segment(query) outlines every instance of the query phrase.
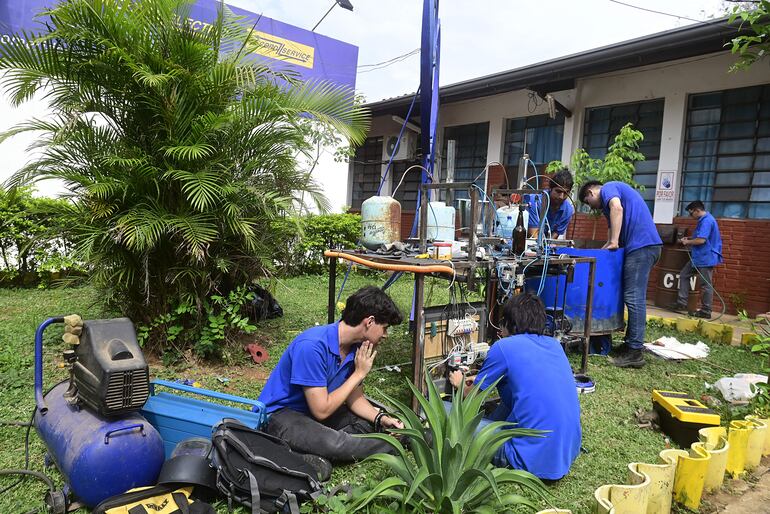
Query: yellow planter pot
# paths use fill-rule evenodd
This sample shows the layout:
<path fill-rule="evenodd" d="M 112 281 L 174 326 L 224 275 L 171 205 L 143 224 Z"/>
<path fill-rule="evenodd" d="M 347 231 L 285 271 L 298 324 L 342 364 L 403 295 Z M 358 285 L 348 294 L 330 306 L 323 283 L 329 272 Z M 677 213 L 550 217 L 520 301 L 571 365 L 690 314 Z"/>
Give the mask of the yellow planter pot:
<path fill-rule="evenodd" d="M 747 421 L 735 420 L 730 422 L 730 426 L 728 434 L 728 443 L 730 447 L 728 455 L 726 471 L 736 478 L 745 471 L 746 465 L 746 458 L 750 434 L 753 429 L 753 424 Z"/>
<path fill-rule="evenodd" d="M 704 482 L 704 492 L 711 492 L 720 488 L 723 483 L 726 470 L 729 447 L 727 440 L 727 430 L 723 427 L 711 427 L 698 430 L 702 447 L 708 451 L 711 457 Z"/>
<path fill-rule="evenodd" d="M 680 454 L 678 459 L 674 484 L 674 500 L 692 510 L 698 510 L 704 488 L 705 480 L 708 469 L 710 458 L 709 452 L 700 446 L 693 445 L 694 447 L 688 452 L 682 451 L 684 455 Z"/>
<path fill-rule="evenodd" d="M 676 324 L 676 329 L 681 332 L 697 332 L 698 328 L 700 322 L 698 320 L 686 318 L 677 318 L 675 322 Z"/>

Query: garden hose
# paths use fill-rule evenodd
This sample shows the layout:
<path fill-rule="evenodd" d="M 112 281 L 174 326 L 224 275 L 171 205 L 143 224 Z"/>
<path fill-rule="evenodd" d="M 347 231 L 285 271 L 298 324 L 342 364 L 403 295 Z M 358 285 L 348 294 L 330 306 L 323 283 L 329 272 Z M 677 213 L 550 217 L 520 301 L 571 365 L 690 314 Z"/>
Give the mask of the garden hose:
<path fill-rule="evenodd" d="M 692 259 L 692 254 L 688 250 L 688 256 L 690 260 L 692 266 L 696 271 L 703 281 L 709 286 L 719 299 L 722 304 L 722 308 L 721 313 L 717 317 L 709 321 L 717 321 L 723 317 L 726 312 L 726 304 L 725 302 L 717 290 L 709 280 L 703 275 L 699 269 L 695 264 Z"/>
<path fill-rule="evenodd" d="M 339 258 L 351 261 L 368 267 L 374 269 L 389 271 L 402 271 L 414 273 L 443 273 L 455 276 L 455 271 L 451 266 L 441 265 L 433 265 L 423 266 L 399 264 L 385 264 L 376 262 L 353 255 L 329 250 L 325 250 L 324 256 L 330 258 Z"/>

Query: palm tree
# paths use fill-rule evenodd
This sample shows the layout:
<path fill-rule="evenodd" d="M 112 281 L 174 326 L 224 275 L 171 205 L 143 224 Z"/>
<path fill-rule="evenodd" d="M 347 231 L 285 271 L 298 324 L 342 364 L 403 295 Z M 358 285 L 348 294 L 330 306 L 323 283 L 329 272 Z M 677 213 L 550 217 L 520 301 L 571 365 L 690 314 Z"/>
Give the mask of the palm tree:
<path fill-rule="evenodd" d="M 53 111 L 49 118 L 29 120 L 0 136 L 0 141 L 23 131 L 38 131 L 38 158 L 11 177 L 9 187 L 22 186 L 41 179 L 56 178 L 65 182 L 71 203 L 55 214 L 63 218 L 79 257 L 93 269 L 91 280 L 105 292 L 105 298 L 139 321 L 148 320 L 180 301 L 199 306 L 210 295 L 250 281 L 269 270 L 272 241 L 269 229 L 270 220 L 294 210 L 304 193 L 324 205 L 318 186 L 298 164 L 298 157 L 308 151 L 307 124 L 321 124 L 342 134 L 352 143 L 361 144 L 369 123 L 368 113 L 354 105 L 353 92 L 325 83 L 303 83 L 288 74 L 275 71 L 249 53 L 256 44 L 252 28 L 221 4 L 217 19 L 204 30 L 193 30 L 189 18 L 190 0 L 65 0 L 43 13 L 44 28 L 40 33 L 19 35 L 27 44 L 0 43 L 0 71 L 4 71 L 3 87 L 14 104 L 22 104 L 42 89 Z"/>

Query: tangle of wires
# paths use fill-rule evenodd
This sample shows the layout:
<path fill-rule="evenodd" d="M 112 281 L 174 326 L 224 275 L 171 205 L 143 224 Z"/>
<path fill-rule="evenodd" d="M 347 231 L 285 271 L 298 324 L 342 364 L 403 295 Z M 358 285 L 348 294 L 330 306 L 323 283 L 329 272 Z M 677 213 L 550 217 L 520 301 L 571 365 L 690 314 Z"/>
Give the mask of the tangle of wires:
<path fill-rule="evenodd" d="M 438 326 L 441 330 L 441 343 L 442 353 L 447 357 L 427 367 L 430 373 L 440 366 L 444 364 L 451 358 L 452 354 L 469 351 L 473 343 L 470 334 L 461 334 L 454 336 L 448 335 L 449 323 L 449 319 L 463 319 L 472 318 L 479 312 L 470 302 L 468 298 L 467 288 L 462 284 L 456 283 L 449 289 L 449 302 L 442 311 L 438 322 Z"/>

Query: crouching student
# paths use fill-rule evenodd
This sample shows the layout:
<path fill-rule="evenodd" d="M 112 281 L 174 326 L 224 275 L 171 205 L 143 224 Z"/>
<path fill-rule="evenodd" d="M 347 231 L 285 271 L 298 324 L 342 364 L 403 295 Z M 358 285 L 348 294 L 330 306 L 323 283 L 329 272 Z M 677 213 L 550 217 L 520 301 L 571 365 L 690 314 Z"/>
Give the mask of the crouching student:
<path fill-rule="evenodd" d="M 581 447 L 580 407 L 572 370 L 560 343 L 555 339 L 544 335 L 546 316 L 544 306 L 540 298 L 527 292 L 511 298 L 503 307 L 502 338 L 493 344 L 475 380 L 465 382 L 464 395 L 468 392 L 474 383 L 479 384 L 481 389 L 486 389 L 496 382 L 501 402 L 491 418 L 482 419 L 479 429 L 494 421 L 508 421 L 520 428 L 536 429 L 546 431 L 541 437 L 515 437 L 507 441 L 495 455 L 493 462 L 496 466 L 525 470 L 545 480 L 558 480 L 567 474 Z M 456 371 L 450 375 L 451 384 L 457 389 L 464 383 L 462 372 Z"/>
<path fill-rule="evenodd" d="M 313 327 L 299 334 L 290 344 L 270 376 L 259 398 L 266 406 L 269 417 L 266 432 L 282 439 L 296 452 L 321 456 L 333 462 L 347 462 L 360 460 L 376 453 L 393 453 L 393 448 L 383 441 L 353 436 L 374 431 L 404 427 L 401 422 L 376 408 L 364 396 L 362 382 L 372 368 L 378 346 L 385 337 L 389 326 L 400 324 L 403 318 L 392 300 L 382 289 L 369 285 L 349 296 L 340 321 L 329 325 Z"/>

